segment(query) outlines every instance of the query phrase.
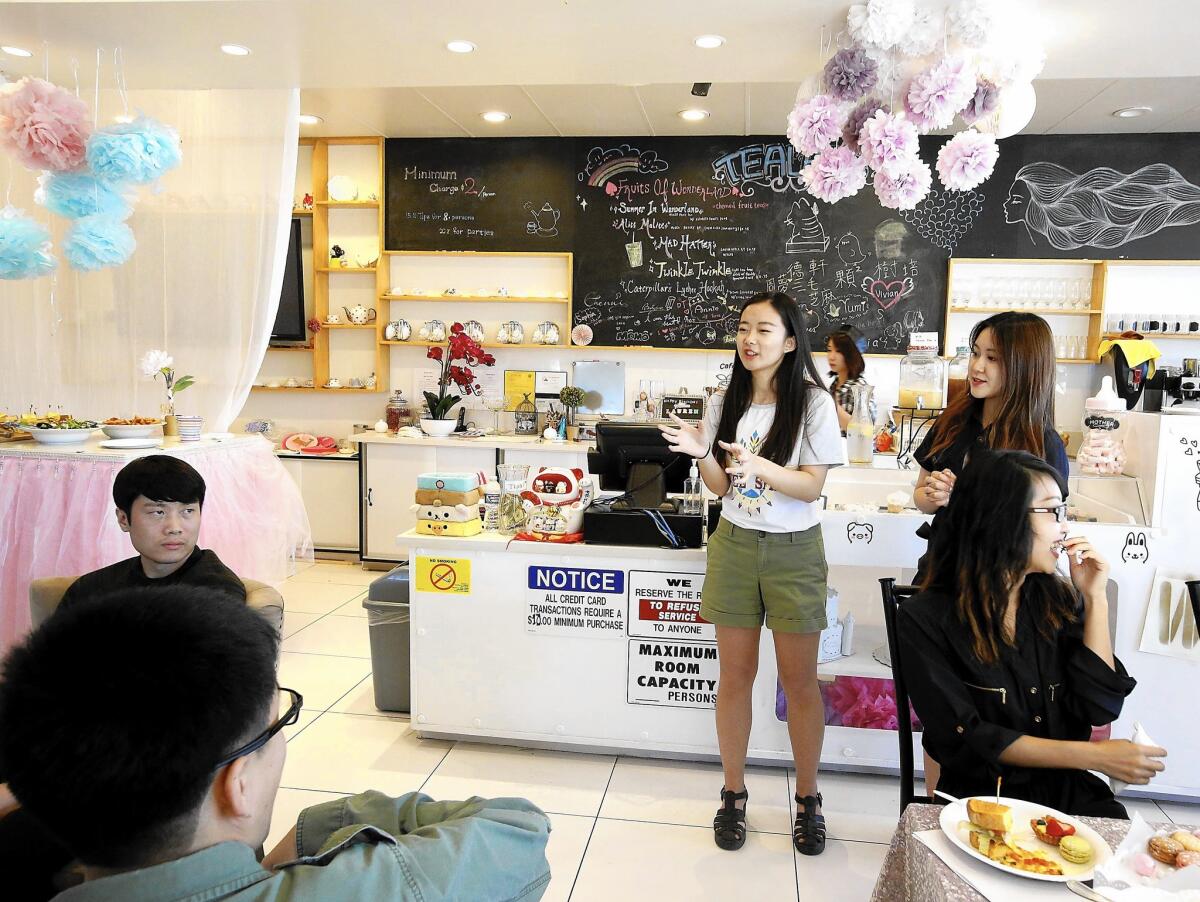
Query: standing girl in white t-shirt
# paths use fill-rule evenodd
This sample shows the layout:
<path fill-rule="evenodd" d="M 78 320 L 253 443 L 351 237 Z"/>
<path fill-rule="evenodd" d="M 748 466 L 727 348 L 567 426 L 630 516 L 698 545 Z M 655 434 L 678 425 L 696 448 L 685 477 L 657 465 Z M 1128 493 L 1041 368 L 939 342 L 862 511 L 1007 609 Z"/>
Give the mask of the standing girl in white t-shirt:
<path fill-rule="evenodd" d="M 789 733 L 797 774 L 797 814 L 793 832 L 794 847 L 803 854 L 819 855 L 825 847 L 825 827 L 816 780 L 824 729 L 824 710 L 816 672 L 819 633 L 826 625 L 827 571 L 820 524 L 820 499 L 828 467 L 844 463 L 844 450 L 834 403 L 824 388 L 807 346 L 803 313 L 787 294 L 764 292 L 753 297 L 743 306 L 737 331 L 737 351 L 728 390 L 712 397 L 702 429 L 672 417 L 675 425 L 661 427 L 673 449 L 699 458 L 699 470 L 708 488 L 722 498 L 721 518 L 709 542 L 701 616 L 716 625 L 720 670 L 715 718 L 725 782 L 714 827 L 716 845 L 732 851 L 744 845 L 746 829 L 744 770 L 752 718 L 751 693 L 758 667 L 759 635 L 764 619 L 774 638 L 779 677 L 787 699 Z"/>

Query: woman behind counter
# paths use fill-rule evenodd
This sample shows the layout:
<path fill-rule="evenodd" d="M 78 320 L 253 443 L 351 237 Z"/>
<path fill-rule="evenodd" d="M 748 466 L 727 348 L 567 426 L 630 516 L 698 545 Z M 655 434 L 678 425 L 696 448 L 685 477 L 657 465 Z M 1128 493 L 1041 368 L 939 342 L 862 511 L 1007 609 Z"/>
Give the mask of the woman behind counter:
<path fill-rule="evenodd" d="M 855 409 L 854 387 L 858 385 L 870 386 L 863 376 L 865 369 L 865 361 L 851 334 L 843 329 L 829 334 L 826 338 L 827 361 L 831 378 L 830 391 L 836 403 L 839 426 L 844 436 Z M 869 411 L 872 422 L 876 420 L 876 405 L 872 398 Z"/>
<path fill-rule="evenodd" d="M 1094 770 L 1131 784 L 1146 784 L 1163 766 L 1164 749 L 1120 740 L 1088 741 L 1093 726 L 1114 722 L 1135 683 L 1112 653 L 1108 618 L 1108 565 L 1084 536 L 1069 536 L 1062 474 L 1039 457 L 1020 451 L 994 452 L 980 448 L 960 476 L 930 550 L 929 570 L 922 592 L 900 606 L 898 620 L 903 672 L 917 713 L 923 725 L 922 746 L 942 765 L 938 788 L 957 797 L 993 794 L 1000 775 L 1005 795 L 1048 806 L 1074 816 L 1127 817 L 1107 784 L 1087 771 Z M 1058 564 L 1064 554 L 1069 562 L 1070 581 L 1058 574 Z"/>

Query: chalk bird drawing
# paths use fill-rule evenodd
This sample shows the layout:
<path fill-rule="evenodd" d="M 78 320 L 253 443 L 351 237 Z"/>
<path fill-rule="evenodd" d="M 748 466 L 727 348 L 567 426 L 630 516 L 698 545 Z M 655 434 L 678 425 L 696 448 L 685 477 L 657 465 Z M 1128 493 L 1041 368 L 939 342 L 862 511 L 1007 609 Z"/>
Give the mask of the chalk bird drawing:
<path fill-rule="evenodd" d="M 1156 233 L 1165 228 L 1200 225 L 1200 187 L 1189 182 L 1171 166 L 1159 163 L 1146 166 L 1129 175 L 1105 166 L 1077 174 L 1057 163 L 1035 162 L 1022 167 L 1017 173 L 1004 204 L 1005 221 L 1010 224 L 1023 224 L 1031 240 L 1036 244 L 1040 237 L 1060 251 L 1086 247 L 1112 249 Z"/>

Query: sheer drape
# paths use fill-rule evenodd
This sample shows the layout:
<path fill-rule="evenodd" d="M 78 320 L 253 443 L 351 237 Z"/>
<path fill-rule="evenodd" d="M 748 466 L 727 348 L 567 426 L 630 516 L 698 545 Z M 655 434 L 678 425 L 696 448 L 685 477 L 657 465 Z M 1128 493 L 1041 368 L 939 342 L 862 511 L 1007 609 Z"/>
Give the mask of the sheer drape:
<path fill-rule="evenodd" d="M 299 94 L 296 90 L 131 91 L 128 106 L 178 128 L 183 140 L 183 165 L 163 177 L 160 194 L 142 189 L 131 222 L 139 247 L 126 265 L 96 273 L 76 273 L 61 263 L 56 277 L 23 282 L 0 282 L 0 411 L 59 406 L 76 415 L 93 418 L 160 414 L 165 395 L 162 384 L 140 376 L 136 363 L 145 350 L 162 348 L 174 356 L 177 373 L 194 375 L 197 383 L 176 397 L 176 412 L 203 415 L 207 432 L 225 430 L 241 408 L 263 358 L 275 317 L 287 245 L 297 151 Z M 12 203 L 52 226 L 57 254 L 67 225 L 33 204 L 36 175 L 12 163 Z M 103 92 L 100 103 L 101 125 L 123 111 L 116 92 Z"/>

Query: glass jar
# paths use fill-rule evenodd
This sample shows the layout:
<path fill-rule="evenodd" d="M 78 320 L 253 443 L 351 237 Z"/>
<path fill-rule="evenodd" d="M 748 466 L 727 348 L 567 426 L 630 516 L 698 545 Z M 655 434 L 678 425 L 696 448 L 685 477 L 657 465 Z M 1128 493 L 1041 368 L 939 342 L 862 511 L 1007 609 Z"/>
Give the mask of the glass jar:
<path fill-rule="evenodd" d="M 947 394 L 946 401 L 947 407 L 959 397 L 968 393 L 970 357 L 969 347 L 964 346 L 958 346 L 956 355 L 950 362 L 948 366 Z"/>
<path fill-rule="evenodd" d="M 1104 376 L 1101 388 L 1097 395 L 1085 401 L 1085 413 L 1082 421 L 1083 437 L 1076 459 L 1082 474 L 1103 476 L 1122 475 L 1126 458 L 1123 439 L 1125 423 L 1128 413 L 1126 406 L 1114 389 L 1111 376 Z"/>
<path fill-rule="evenodd" d="M 910 340 L 908 354 L 901 360 L 900 369 L 898 407 L 906 410 L 935 412 L 944 408 L 946 372 L 946 363 L 936 352 L 936 333 L 929 333 L 930 338 L 915 332 Z"/>
<path fill-rule="evenodd" d="M 523 399 L 516 407 L 514 412 L 515 418 L 515 434 L 522 436 L 534 436 L 538 434 L 537 423 L 537 413 L 535 405 L 528 393 L 523 393 Z"/>
<path fill-rule="evenodd" d="M 874 425 L 870 413 L 873 400 L 873 388 L 865 383 L 858 383 L 850 386 L 853 399 L 853 411 L 846 430 L 849 462 L 853 464 L 869 464 L 873 461 L 874 447 Z"/>
<path fill-rule="evenodd" d="M 524 527 L 527 516 L 524 501 L 520 494 L 526 489 L 529 465 L 523 464 L 499 464 L 497 468 L 500 492 L 498 515 L 498 531 L 503 535 L 513 536 Z"/>
<path fill-rule="evenodd" d="M 385 407 L 385 419 L 389 431 L 395 434 L 400 427 L 412 425 L 414 421 L 413 412 L 401 389 L 394 390 Z"/>

